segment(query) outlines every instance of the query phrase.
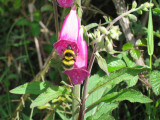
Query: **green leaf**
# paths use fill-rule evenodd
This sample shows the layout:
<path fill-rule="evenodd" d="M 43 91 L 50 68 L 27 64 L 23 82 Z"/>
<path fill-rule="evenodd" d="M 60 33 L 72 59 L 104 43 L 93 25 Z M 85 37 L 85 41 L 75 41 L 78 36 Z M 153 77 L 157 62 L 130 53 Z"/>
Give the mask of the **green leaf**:
<path fill-rule="evenodd" d="M 97 52 L 96 51 L 95 55 L 97 59 L 99 67 L 108 75 L 109 75 L 108 70 L 107 64 L 105 59 L 101 57 L 99 53 Z"/>
<path fill-rule="evenodd" d="M 136 8 L 137 6 L 137 2 L 135 1 L 133 1 L 132 5 L 132 9 Z"/>
<path fill-rule="evenodd" d="M 97 108 L 95 113 L 93 114 L 92 112 L 92 116 L 89 117 L 92 118 L 94 120 L 99 120 L 105 115 L 109 115 L 110 117 L 110 115 L 114 109 L 118 107 L 118 103 L 104 103 L 104 101 L 101 105 L 100 103 Z M 88 116 L 87 120 L 89 118 Z"/>
<path fill-rule="evenodd" d="M 153 14 L 159 16 L 160 16 L 160 8 L 154 8 L 153 10 Z"/>
<path fill-rule="evenodd" d="M 136 41 L 136 46 L 145 46 L 146 48 L 147 44 L 147 40 L 145 39 L 141 39 L 140 41 L 140 39 Z"/>
<path fill-rule="evenodd" d="M 93 75 L 89 78 L 88 91 L 92 90 L 96 84 L 98 84 L 100 80 L 101 80 L 105 77 L 103 76 L 108 76 L 102 71 L 98 71 L 97 73 Z M 91 106 L 91 103 L 95 102 L 102 97 L 103 93 L 104 93 L 106 88 L 102 88 L 96 91 L 87 98 L 86 102 L 86 106 L 87 108 L 90 104 Z M 85 116 L 86 119 L 88 116 L 94 115 L 92 114 L 96 112 L 96 107 L 86 113 Z"/>
<path fill-rule="evenodd" d="M 34 17 L 34 21 L 39 22 L 41 19 L 41 15 L 39 11 L 34 11 L 33 13 Z"/>
<path fill-rule="evenodd" d="M 135 48 L 133 47 L 135 46 L 131 43 L 127 43 L 123 45 L 122 50 L 125 51 L 131 49 Z"/>
<path fill-rule="evenodd" d="M 50 101 L 59 97 L 60 96 L 65 95 L 63 94 L 67 93 L 67 89 L 63 88 L 65 87 L 57 86 L 53 86 L 55 87 L 49 88 L 43 93 L 38 96 L 32 103 L 30 107 L 33 108 L 33 107 L 42 106 L 49 102 Z"/>
<path fill-rule="evenodd" d="M 130 53 L 133 58 L 138 60 L 140 56 L 140 51 L 137 49 L 134 49 L 130 50 Z"/>
<path fill-rule="evenodd" d="M 39 94 L 43 92 L 50 86 L 51 86 L 51 84 L 47 82 L 34 81 L 32 82 L 26 83 L 23 85 L 21 85 L 11 90 L 10 92 L 16 94 Z"/>
<path fill-rule="evenodd" d="M 125 65 L 124 61 L 117 57 L 112 57 L 111 55 L 107 55 L 107 59 L 108 71 L 111 72 L 122 68 L 126 67 L 126 63 Z"/>
<path fill-rule="evenodd" d="M 149 11 L 149 15 L 148 28 L 148 38 L 147 42 L 148 54 L 151 55 L 153 54 L 154 48 L 154 43 L 153 32 L 153 28 L 152 15 L 152 11 L 150 7 Z"/>
<path fill-rule="evenodd" d="M 138 81 L 138 75 L 134 77 L 130 80 L 125 81 L 127 82 L 128 87 L 132 87 L 132 86 L 136 85 L 136 84 Z"/>
<path fill-rule="evenodd" d="M 128 67 L 135 67 L 136 65 L 136 64 L 133 60 L 128 54 L 128 52 L 124 52 L 126 53 L 123 53 L 123 58 Z"/>
<path fill-rule="evenodd" d="M 30 22 L 24 18 L 23 17 L 19 18 L 16 22 L 16 25 L 22 26 L 26 26 L 30 24 Z"/>
<path fill-rule="evenodd" d="M 134 78 L 136 76 L 141 72 L 147 70 L 149 70 L 149 68 L 142 66 L 135 66 L 137 67 L 129 68 L 124 68 L 116 71 L 112 73 L 111 73 L 109 77 L 107 76 L 102 77 L 97 84 L 94 85 L 94 89 L 93 87 L 89 92 L 89 94 L 90 94 L 97 90 L 98 89 L 102 88 L 103 87 L 113 88 L 111 87 L 125 80 L 130 80 Z"/>
<path fill-rule="evenodd" d="M 41 12 L 44 12 L 53 11 L 53 6 L 50 4 L 46 4 L 41 7 Z"/>
<path fill-rule="evenodd" d="M 127 100 L 131 102 L 147 103 L 153 102 L 152 101 L 152 100 L 146 96 L 144 96 L 141 92 L 131 89 L 123 89 L 118 92 L 115 92 L 108 94 L 104 96 L 100 99 L 91 105 L 92 106 L 94 106 L 102 102 L 110 103 L 115 102 L 119 102 L 125 100 Z"/>
<path fill-rule="evenodd" d="M 92 23 L 90 24 L 85 26 L 85 28 L 87 31 L 93 28 L 98 26 L 98 24 L 96 23 Z"/>
<path fill-rule="evenodd" d="M 21 0 L 15 0 L 14 3 L 14 8 L 16 9 L 20 8 L 21 4 Z"/>
<path fill-rule="evenodd" d="M 149 78 L 150 78 L 149 82 L 152 86 L 152 88 L 154 92 L 156 95 L 160 95 L 160 72 L 158 71 L 154 71 L 151 73 Z"/>
<path fill-rule="evenodd" d="M 31 25 L 31 31 L 33 36 L 38 36 L 40 33 L 40 28 L 38 23 L 33 22 L 29 25 Z"/>
<path fill-rule="evenodd" d="M 95 119 L 91 116 L 86 119 L 87 120 L 115 120 L 112 116 L 107 114 L 103 114 L 103 115 L 98 118 L 99 119 Z"/>

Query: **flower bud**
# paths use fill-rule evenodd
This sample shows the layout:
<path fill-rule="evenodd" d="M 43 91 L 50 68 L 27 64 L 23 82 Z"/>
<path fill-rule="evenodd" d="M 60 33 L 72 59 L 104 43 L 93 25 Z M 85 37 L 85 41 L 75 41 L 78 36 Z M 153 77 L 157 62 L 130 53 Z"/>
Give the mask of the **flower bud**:
<path fill-rule="evenodd" d="M 71 7 L 73 4 L 74 0 L 57 0 L 57 1 L 61 7 Z"/>

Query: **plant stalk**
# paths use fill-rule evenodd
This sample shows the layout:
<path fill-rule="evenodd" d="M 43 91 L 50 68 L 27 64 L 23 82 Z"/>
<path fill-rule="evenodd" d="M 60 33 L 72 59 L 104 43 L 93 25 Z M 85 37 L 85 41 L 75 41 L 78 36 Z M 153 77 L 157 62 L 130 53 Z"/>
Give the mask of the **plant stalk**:
<path fill-rule="evenodd" d="M 77 120 L 79 116 L 79 113 L 78 115 L 80 108 L 80 106 L 78 101 L 73 97 L 72 100 L 72 120 Z M 79 85 L 75 85 L 73 89 L 73 93 L 76 98 L 79 99 L 80 99 L 80 90 L 81 86 Z M 75 3 L 77 3 L 79 7 L 80 10 L 81 8 L 81 0 L 75 0 Z M 81 25 L 81 15 L 82 14 L 78 15 L 80 23 Z"/>

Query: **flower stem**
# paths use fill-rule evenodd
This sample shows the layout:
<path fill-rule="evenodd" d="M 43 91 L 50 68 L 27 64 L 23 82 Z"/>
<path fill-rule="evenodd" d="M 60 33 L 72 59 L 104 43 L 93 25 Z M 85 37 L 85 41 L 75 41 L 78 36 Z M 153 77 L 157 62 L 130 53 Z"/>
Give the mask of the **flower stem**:
<path fill-rule="evenodd" d="M 53 3 L 54 13 L 55 24 L 56 30 L 56 34 L 58 40 L 59 37 L 59 25 L 58 18 L 57 5 L 56 0 L 53 0 L 52 3 Z"/>
<path fill-rule="evenodd" d="M 79 104 L 79 103 L 73 96 L 72 101 L 72 120 L 77 120 L 78 119 L 79 107 L 80 109 Z M 73 89 L 73 93 L 76 97 L 77 98 L 79 99 L 80 97 L 80 85 L 75 85 Z"/>
<path fill-rule="evenodd" d="M 79 113 L 80 106 L 78 101 L 73 97 L 72 100 L 72 120 L 77 120 L 79 115 L 78 113 Z M 73 89 L 73 93 L 76 98 L 79 99 L 80 99 L 80 90 L 81 86 L 79 85 L 75 85 Z M 78 4 L 79 8 L 77 9 L 81 9 L 81 0 L 77 0 L 76 2 L 76 0 L 74 1 Z M 81 15 L 78 15 L 80 23 L 81 23 Z"/>

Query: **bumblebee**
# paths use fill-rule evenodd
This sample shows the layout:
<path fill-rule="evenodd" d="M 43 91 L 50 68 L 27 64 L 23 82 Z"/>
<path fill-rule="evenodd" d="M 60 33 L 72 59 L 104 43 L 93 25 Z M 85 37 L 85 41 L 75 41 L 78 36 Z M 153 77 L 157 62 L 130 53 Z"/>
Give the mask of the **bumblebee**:
<path fill-rule="evenodd" d="M 76 56 L 70 44 L 69 44 L 63 54 L 62 64 L 64 69 L 67 70 L 71 70 L 73 68 L 75 61 L 75 56 Z"/>

